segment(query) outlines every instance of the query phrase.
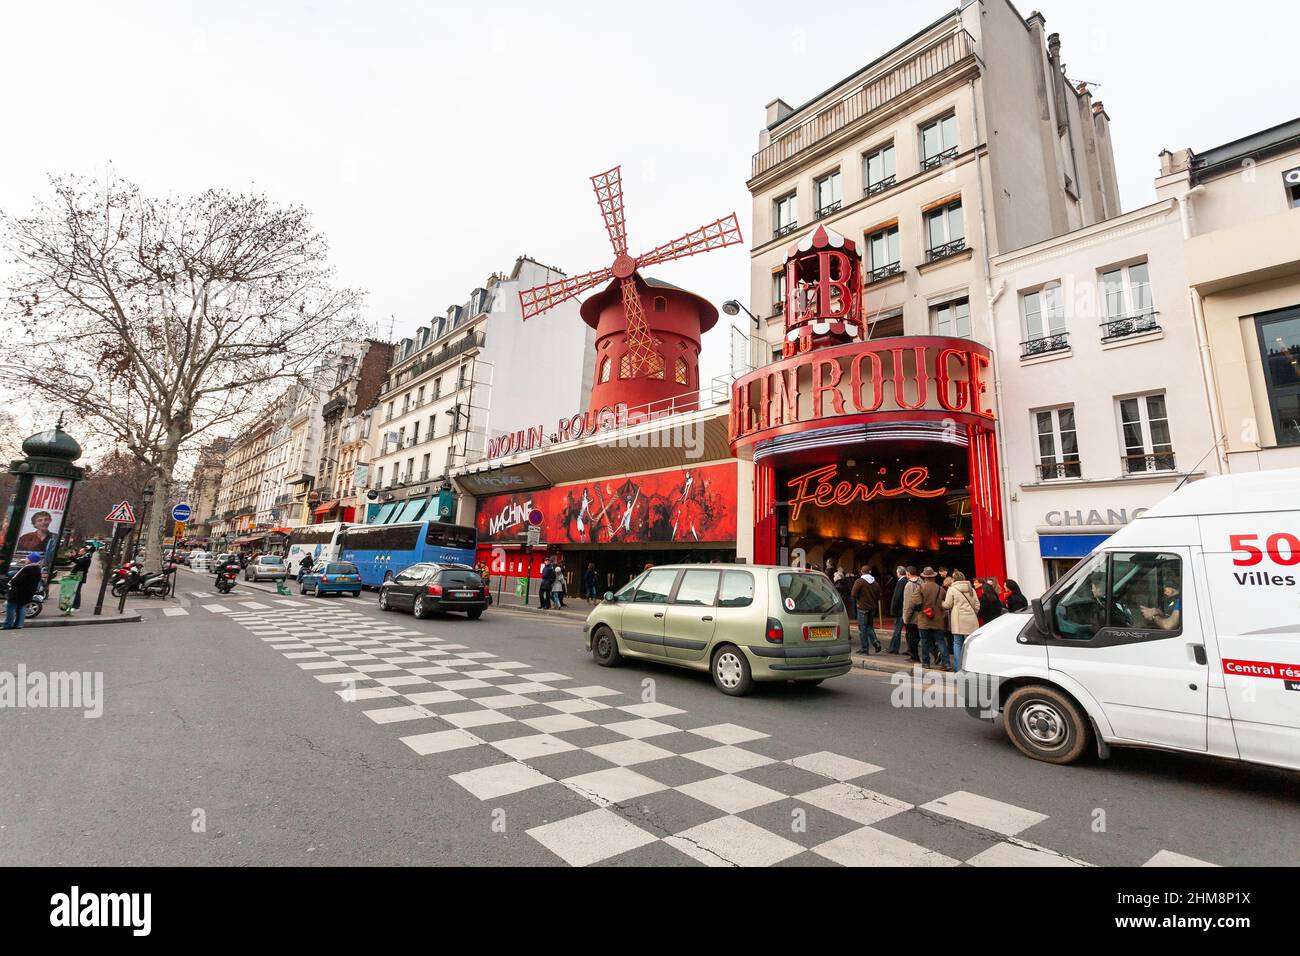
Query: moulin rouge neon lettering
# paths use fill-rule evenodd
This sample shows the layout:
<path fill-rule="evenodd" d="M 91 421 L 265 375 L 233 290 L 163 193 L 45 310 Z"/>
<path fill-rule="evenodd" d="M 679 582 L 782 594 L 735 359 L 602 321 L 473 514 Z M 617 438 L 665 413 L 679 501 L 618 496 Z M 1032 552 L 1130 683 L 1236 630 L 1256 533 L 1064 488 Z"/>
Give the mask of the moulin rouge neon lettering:
<path fill-rule="evenodd" d="M 796 521 L 806 503 L 821 508 L 846 505 L 856 501 L 867 502 L 877 498 L 915 497 L 925 499 L 937 498 L 947 493 L 947 488 L 929 489 L 924 487 L 930 477 L 929 469 L 921 466 L 909 467 L 900 476 L 897 486 L 887 487 L 883 478 L 871 484 L 836 480 L 839 465 L 831 464 L 804 474 L 788 482 L 788 487 L 795 489 L 795 497 L 789 502 L 792 507 L 790 521 Z"/>

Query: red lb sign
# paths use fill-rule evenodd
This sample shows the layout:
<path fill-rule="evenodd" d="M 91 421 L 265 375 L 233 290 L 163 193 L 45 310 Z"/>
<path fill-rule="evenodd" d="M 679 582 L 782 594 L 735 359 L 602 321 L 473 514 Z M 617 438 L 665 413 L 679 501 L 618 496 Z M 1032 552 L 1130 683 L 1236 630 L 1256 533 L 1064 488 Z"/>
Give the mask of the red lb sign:
<path fill-rule="evenodd" d="M 842 345 L 801 354 L 755 371 L 733 384 L 730 414 L 730 433 L 733 449 L 787 433 L 856 422 L 947 418 L 991 429 L 995 417 L 987 396 L 991 383 L 989 349 L 972 341 L 954 338 L 909 336 Z"/>

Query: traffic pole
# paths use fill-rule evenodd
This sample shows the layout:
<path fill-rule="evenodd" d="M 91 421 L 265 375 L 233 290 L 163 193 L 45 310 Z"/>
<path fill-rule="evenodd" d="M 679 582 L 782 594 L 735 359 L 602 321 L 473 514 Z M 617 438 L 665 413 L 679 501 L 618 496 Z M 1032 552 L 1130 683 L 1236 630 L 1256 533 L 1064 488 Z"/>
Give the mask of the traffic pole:
<path fill-rule="evenodd" d="M 123 528 L 128 527 L 122 524 L 115 524 L 114 531 L 109 547 L 108 561 L 102 564 L 102 578 L 95 607 L 92 616 L 101 616 L 106 593 L 111 572 L 117 565 L 117 560 Z"/>

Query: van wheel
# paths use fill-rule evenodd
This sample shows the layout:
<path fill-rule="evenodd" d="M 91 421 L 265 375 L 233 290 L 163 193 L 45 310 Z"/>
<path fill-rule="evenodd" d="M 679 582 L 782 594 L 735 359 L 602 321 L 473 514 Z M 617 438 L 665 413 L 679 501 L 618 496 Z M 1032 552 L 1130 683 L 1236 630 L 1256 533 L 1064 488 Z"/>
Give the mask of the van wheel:
<path fill-rule="evenodd" d="M 753 690 L 753 681 L 750 667 L 742 651 L 731 645 L 725 645 L 715 655 L 711 669 L 715 686 L 725 694 L 732 696 L 745 696 Z"/>
<path fill-rule="evenodd" d="M 592 649 L 594 659 L 598 665 L 606 667 L 618 666 L 621 661 L 621 657 L 615 636 L 609 628 L 601 626 L 594 634 Z"/>
<path fill-rule="evenodd" d="M 1074 763 L 1085 753 L 1090 743 L 1091 731 L 1086 717 L 1074 701 L 1055 688 L 1034 685 L 1016 689 L 1008 698 L 1004 710 L 1006 731 L 1013 744 L 1025 755 L 1038 760 L 1060 765 Z"/>

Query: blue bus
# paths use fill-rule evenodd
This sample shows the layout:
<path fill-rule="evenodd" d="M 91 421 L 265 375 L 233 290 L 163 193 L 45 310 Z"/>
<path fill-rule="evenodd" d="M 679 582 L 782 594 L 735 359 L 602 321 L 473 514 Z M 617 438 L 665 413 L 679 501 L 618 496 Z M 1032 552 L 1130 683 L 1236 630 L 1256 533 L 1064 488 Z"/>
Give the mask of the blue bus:
<path fill-rule="evenodd" d="M 385 525 L 350 525 L 339 534 L 338 560 L 354 563 L 359 568 L 363 585 L 375 589 L 411 565 L 428 562 L 474 566 L 477 540 L 476 528 L 426 521 L 417 523 Z"/>

